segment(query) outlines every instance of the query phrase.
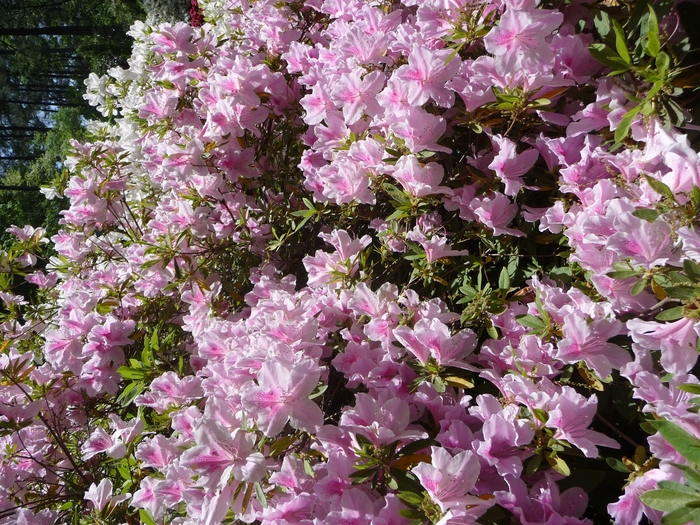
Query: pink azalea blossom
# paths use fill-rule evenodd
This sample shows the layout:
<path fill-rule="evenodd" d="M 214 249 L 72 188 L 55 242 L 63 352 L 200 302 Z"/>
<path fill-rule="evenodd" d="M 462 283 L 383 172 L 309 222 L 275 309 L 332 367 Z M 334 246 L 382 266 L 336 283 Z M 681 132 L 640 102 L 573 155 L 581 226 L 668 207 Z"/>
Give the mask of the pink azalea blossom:
<path fill-rule="evenodd" d="M 607 378 L 614 369 L 618 370 L 632 360 L 629 353 L 620 347 L 606 341 L 620 333 L 620 322 L 603 319 L 588 320 L 576 312 L 565 316 L 563 331 L 564 337 L 557 345 L 556 358 L 567 364 L 583 361 L 602 378 Z"/>
<path fill-rule="evenodd" d="M 112 495 L 113 487 L 112 482 L 107 478 L 105 478 L 97 485 L 93 482 L 84 496 L 85 499 L 93 503 L 95 509 L 99 512 L 103 510 L 109 505 L 115 505 L 131 497 L 128 493 L 115 496 Z"/>
<path fill-rule="evenodd" d="M 315 432 L 323 423 L 323 415 L 319 407 L 307 398 L 317 386 L 320 375 L 320 370 L 317 364 L 308 358 L 294 364 L 278 360 L 265 362 L 257 376 L 258 386 L 251 386 L 243 393 L 241 400 L 244 407 L 255 420 L 259 429 L 268 436 L 273 436 L 281 432 L 288 421 L 295 428 L 309 432 Z"/>
<path fill-rule="evenodd" d="M 470 494 L 479 475 L 480 469 L 478 456 L 470 451 L 462 451 L 453 456 L 442 447 L 431 447 L 431 463 L 421 463 L 412 470 L 433 501 L 437 503 L 442 511 L 446 512 L 450 510 L 458 512 L 466 507 L 470 507 L 469 514 L 476 518 L 496 502 L 482 499 Z"/>
<path fill-rule="evenodd" d="M 443 168 L 439 164 L 431 162 L 422 166 L 414 155 L 401 157 L 396 163 L 395 168 L 390 175 L 399 182 L 403 187 L 405 191 L 416 197 L 422 197 L 433 194 L 451 194 L 452 190 L 447 187 L 439 185 L 443 178 L 444 174 Z"/>
<path fill-rule="evenodd" d="M 365 113 L 371 117 L 378 113 L 380 109 L 375 96 L 384 88 L 385 76 L 379 71 L 374 71 L 361 77 L 359 71 L 355 70 L 342 76 L 335 84 L 331 92 L 331 98 L 336 105 L 342 109 L 344 118 L 347 125 L 355 124 Z"/>
<path fill-rule="evenodd" d="M 554 54 L 545 38 L 558 28 L 564 17 L 562 13 L 553 10 L 535 9 L 522 9 L 508 8 L 500 19 L 499 24 L 490 31 L 484 38 L 485 49 L 496 56 L 498 69 L 502 72 L 514 73 L 518 70 L 533 71 L 541 70 L 542 67 L 550 66 L 554 61 Z"/>
<path fill-rule="evenodd" d="M 393 331 L 396 339 L 404 345 L 414 355 L 424 367 L 431 357 L 441 366 L 454 366 L 467 369 L 473 369 L 463 360 L 476 348 L 476 335 L 469 329 L 464 329 L 452 335 L 448 327 L 437 319 L 423 319 L 418 321 L 412 329 L 404 325 L 396 327 Z"/>
<path fill-rule="evenodd" d="M 423 47 L 415 46 L 409 56 L 409 63 L 399 68 L 395 74 L 397 78 L 407 83 L 409 105 L 421 106 L 431 98 L 440 106 L 449 107 L 454 104 L 454 92 L 445 87 L 445 83 L 453 77 L 459 69 L 461 60 L 458 56 L 453 56 L 451 60 L 447 60 L 452 54 L 452 49 L 432 50 Z"/>
<path fill-rule="evenodd" d="M 634 342 L 646 349 L 651 351 L 660 350 L 661 354 L 660 362 L 666 371 L 676 374 L 684 374 L 691 370 L 697 361 L 698 355 L 696 344 L 700 330 L 700 324 L 689 318 L 684 318 L 670 323 L 662 323 L 632 319 L 626 323 Z"/>
<path fill-rule="evenodd" d="M 531 169 L 539 157 L 539 152 L 535 149 L 529 149 L 519 154 L 516 152 L 516 144 L 508 138 L 498 135 L 494 135 L 492 139 L 495 155 L 491 164 L 487 167 L 494 171 L 498 177 L 505 185 L 504 194 L 511 196 L 516 195 L 523 186 L 522 176 Z"/>
<path fill-rule="evenodd" d="M 552 399 L 551 406 L 557 407 L 549 411 L 549 417 L 546 423 L 547 427 L 556 429 L 554 435 L 554 439 L 562 439 L 577 447 L 588 457 L 598 457 L 598 452 L 597 446 L 619 449 L 619 444 L 614 440 L 601 433 L 588 428 L 592 422 L 597 408 L 597 398 L 594 394 L 588 399 L 577 393 L 573 388 L 564 386 L 561 394 Z"/>
<path fill-rule="evenodd" d="M 180 460 L 180 465 L 193 470 L 199 474 L 199 484 L 209 490 L 222 489 L 229 484 L 229 477 L 240 481 L 258 481 L 263 478 L 265 470 L 265 460 L 261 453 L 253 452 L 255 445 L 255 436 L 241 429 L 235 429 L 233 433 L 229 432 L 221 425 L 214 421 L 206 419 L 197 427 L 195 434 L 196 445 L 182 453 Z"/>
<path fill-rule="evenodd" d="M 504 194 L 496 193 L 494 195 L 473 199 L 469 205 L 475 215 L 481 223 L 492 229 L 495 236 L 504 235 L 510 235 L 516 237 L 522 237 L 526 235 L 522 231 L 512 228 L 507 227 L 517 215 L 518 209 L 517 205 L 513 203 Z"/>

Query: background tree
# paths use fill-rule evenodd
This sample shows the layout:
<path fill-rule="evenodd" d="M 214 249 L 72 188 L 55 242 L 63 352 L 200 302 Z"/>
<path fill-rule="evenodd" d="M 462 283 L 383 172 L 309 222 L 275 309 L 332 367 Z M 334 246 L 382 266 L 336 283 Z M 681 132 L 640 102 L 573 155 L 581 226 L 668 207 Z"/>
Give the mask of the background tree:
<path fill-rule="evenodd" d="M 46 201 L 38 191 L 9 190 L 5 187 L 37 188 L 55 178 L 60 173 L 70 139 L 83 137 L 83 123 L 97 115 L 83 98 L 85 78 L 92 72 L 100 74 L 117 65 L 125 65 L 131 50 L 131 38 L 125 33 L 135 20 L 145 18 L 146 14 L 140 0 L 0 0 L 0 10 L 6 15 L 0 19 L 0 178 L 0 245 L 10 241 L 4 230 L 12 224 L 42 226 L 51 231 L 56 229 L 58 213 L 63 203 L 59 201 Z"/>

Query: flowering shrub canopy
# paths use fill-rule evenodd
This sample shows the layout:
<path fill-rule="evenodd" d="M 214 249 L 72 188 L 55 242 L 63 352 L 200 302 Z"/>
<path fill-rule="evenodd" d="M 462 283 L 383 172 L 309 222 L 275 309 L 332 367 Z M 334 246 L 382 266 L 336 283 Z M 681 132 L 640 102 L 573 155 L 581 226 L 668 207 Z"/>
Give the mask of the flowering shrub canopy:
<path fill-rule="evenodd" d="M 201 26 L 135 24 L 131 66 L 87 79 L 87 98 L 106 118 L 91 124 L 92 141 L 75 145 L 69 169 L 46 193 L 69 197 L 60 233 L 48 240 L 39 229 L 12 227 L 19 242 L 2 257 L 3 349 L 0 359 L 0 524 L 98 523 L 319 525 L 360 524 L 393 525 L 499 523 L 547 524 L 638 523 L 645 514 L 652 522 L 679 523 L 700 519 L 698 380 L 695 375 L 700 324 L 700 160 L 684 130 L 688 92 L 698 86 L 683 77 L 690 40 L 687 21 L 668 3 L 637 2 L 633 10 L 531 1 L 340 1 L 199 0 Z"/>

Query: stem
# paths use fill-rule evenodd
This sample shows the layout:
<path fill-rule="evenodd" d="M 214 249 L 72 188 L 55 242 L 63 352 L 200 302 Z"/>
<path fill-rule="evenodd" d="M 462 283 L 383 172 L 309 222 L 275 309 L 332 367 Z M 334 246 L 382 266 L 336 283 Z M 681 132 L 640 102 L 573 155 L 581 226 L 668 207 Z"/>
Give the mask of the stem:
<path fill-rule="evenodd" d="M 42 422 L 54 438 L 56 443 L 66 456 L 66 457 L 74 469 L 85 483 L 88 485 L 89 481 L 85 475 L 80 469 L 76 463 L 72 455 L 63 441 L 52 427 L 44 416 L 40 413 L 36 415 Z M 0 370 L 0 374 L 1 374 L 10 381 L 26 396 L 28 400 L 32 402 L 34 401 L 29 393 L 24 389 L 22 385 L 18 382 L 4 370 Z"/>
<path fill-rule="evenodd" d="M 625 434 L 601 415 L 596 413 L 595 417 L 599 420 L 614 432 L 621 438 L 631 445 L 636 448 L 641 446 Z"/>

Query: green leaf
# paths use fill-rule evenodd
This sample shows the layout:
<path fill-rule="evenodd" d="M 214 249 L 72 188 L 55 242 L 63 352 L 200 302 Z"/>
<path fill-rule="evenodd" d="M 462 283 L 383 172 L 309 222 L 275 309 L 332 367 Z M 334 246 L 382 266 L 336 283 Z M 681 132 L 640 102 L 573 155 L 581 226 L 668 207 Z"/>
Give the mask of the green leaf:
<path fill-rule="evenodd" d="M 316 388 L 316 391 L 311 394 L 308 398 L 309 399 L 314 399 L 324 394 L 328 387 L 328 385 L 321 385 Z"/>
<path fill-rule="evenodd" d="M 353 484 L 360 484 L 365 483 L 369 480 L 376 475 L 376 468 L 366 470 L 360 470 L 349 475 L 349 478 L 351 478 Z"/>
<path fill-rule="evenodd" d="M 498 331 L 494 325 L 493 327 L 493 324 L 489 322 L 490 323 L 486 323 L 485 328 L 487 333 L 489 337 L 496 340 L 500 339 L 500 335 Z"/>
<path fill-rule="evenodd" d="M 556 471 L 565 476 L 570 476 L 571 472 L 569 467 L 563 459 L 557 455 L 551 454 L 546 456 L 546 460 Z"/>
<path fill-rule="evenodd" d="M 499 280 L 499 289 L 507 291 L 510 289 L 510 278 L 507 267 L 503 267 L 500 273 Z"/>
<path fill-rule="evenodd" d="M 526 327 L 531 328 L 535 330 L 544 330 L 546 326 L 544 322 L 540 318 L 535 316 L 531 314 L 522 315 L 515 316 L 518 323 Z"/>
<path fill-rule="evenodd" d="M 678 452 L 689 461 L 700 466 L 700 439 L 696 438 L 674 423 L 664 420 L 658 420 L 649 422 L 668 442 Z"/>
<path fill-rule="evenodd" d="M 531 476 L 535 474 L 538 470 L 542 463 L 543 455 L 544 454 L 538 453 L 528 460 L 525 466 L 524 472 L 527 476 Z"/>
<path fill-rule="evenodd" d="M 355 435 L 356 440 L 360 446 L 361 447 L 372 447 L 373 445 L 371 441 L 365 436 L 363 434 L 357 433 Z"/>
<path fill-rule="evenodd" d="M 671 189 L 667 185 L 660 181 L 648 175 L 644 174 L 644 178 L 651 188 L 659 194 L 665 197 L 674 202 L 676 201 L 675 197 Z"/>
<path fill-rule="evenodd" d="M 671 271 L 668 275 L 671 285 L 676 284 L 682 284 L 686 285 L 692 281 L 688 276 L 678 271 Z"/>
<path fill-rule="evenodd" d="M 630 474 L 630 470 L 623 462 L 616 458 L 612 457 L 606 458 L 606 462 L 609 466 L 615 470 L 626 474 Z"/>
<path fill-rule="evenodd" d="M 633 212 L 632 215 L 638 218 L 646 220 L 653 223 L 660 214 L 657 210 L 653 209 L 649 209 L 641 208 L 643 209 L 638 209 Z"/>
<path fill-rule="evenodd" d="M 627 71 L 630 67 L 616 52 L 604 44 L 590 44 L 588 47 L 590 53 L 595 60 L 609 67 L 622 70 Z"/>
<path fill-rule="evenodd" d="M 645 504 L 654 509 L 669 512 L 676 510 L 683 507 L 688 503 L 696 501 L 700 499 L 700 495 L 694 495 L 673 490 L 660 489 L 648 491 L 640 495 L 640 500 Z"/>
<path fill-rule="evenodd" d="M 401 190 L 397 187 L 389 183 L 386 182 L 382 184 L 382 188 L 388 193 L 391 198 L 403 204 L 404 203 L 410 202 L 410 199 L 406 193 Z"/>
<path fill-rule="evenodd" d="M 123 378 L 128 379 L 143 379 L 146 375 L 146 370 L 138 370 L 124 366 L 120 366 L 117 371 Z"/>
<path fill-rule="evenodd" d="M 135 398 L 139 395 L 145 390 L 146 386 L 142 381 L 136 381 L 138 382 L 133 382 L 127 385 L 117 399 L 121 406 L 125 407 L 131 404 Z"/>
<path fill-rule="evenodd" d="M 627 43 L 625 33 L 619 22 L 615 19 L 611 19 L 613 28 L 615 35 L 615 42 L 616 50 L 618 54 L 627 64 L 631 65 L 632 63 L 627 47 Z"/>
<path fill-rule="evenodd" d="M 698 290 L 692 287 L 686 286 L 672 286 L 664 289 L 667 294 L 672 297 L 683 300 L 693 300 L 696 296 Z"/>
<path fill-rule="evenodd" d="M 658 482 L 657 485 L 658 489 L 673 490 L 684 493 L 690 494 L 697 498 L 700 498 L 700 493 L 688 486 L 674 481 L 663 480 Z"/>
<path fill-rule="evenodd" d="M 594 13 L 594 19 L 593 19 L 595 27 L 598 32 L 603 40 L 607 40 L 608 36 L 612 32 L 612 28 L 611 19 L 608 13 L 604 11 L 597 11 L 597 9 Z"/>
<path fill-rule="evenodd" d="M 128 461 L 124 460 L 117 463 L 117 470 L 124 481 L 131 480 L 132 477 L 131 472 L 129 468 Z"/>
<path fill-rule="evenodd" d="M 401 491 L 397 493 L 399 499 L 408 505 L 416 506 L 419 507 L 423 502 L 423 496 L 413 492 Z"/>
<path fill-rule="evenodd" d="M 158 351 L 160 349 L 159 342 L 160 337 L 157 329 L 152 333 L 150 340 L 150 349 L 154 351 Z"/>
<path fill-rule="evenodd" d="M 623 271 L 633 269 L 632 265 L 627 261 L 617 261 L 612 264 L 612 268 L 618 271 Z"/>
<path fill-rule="evenodd" d="M 659 26 L 656 14 L 651 5 L 648 6 L 649 13 L 647 25 L 647 37 L 646 50 L 651 57 L 655 57 L 659 54 L 661 46 L 659 35 Z"/>
<path fill-rule="evenodd" d="M 656 316 L 656 320 L 663 321 L 674 321 L 683 318 L 683 308 L 684 307 L 680 306 L 672 308 L 668 309 L 661 312 Z"/>
<path fill-rule="evenodd" d="M 536 418 L 543 423 L 546 423 L 549 418 L 545 410 L 536 408 L 530 410 L 533 414 L 535 418 Z"/>
<path fill-rule="evenodd" d="M 306 474 L 313 478 L 315 478 L 315 472 L 309 460 L 308 459 L 304 459 L 304 469 Z"/>
<path fill-rule="evenodd" d="M 409 214 L 402 210 L 396 210 L 390 214 L 386 219 L 387 221 L 398 220 L 409 217 Z"/>
<path fill-rule="evenodd" d="M 691 201 L 696 208 L 700 208 L 700 187 L 693 185 L 691 192 Z"/>
<path fill-rule="evenodd" d="M 661 76 L 664 77 L 670 68 L 671 64 L 671 60 L 669 55 L 664 52 L 659 52 L 655 59 L 655 64 L 656 68 Z"/>
<path fill-rule="evenodd" d="M 673 463 L 670 464 L 682 471 L 687 483 L 696 490 L 700 490 L 700 471 L 688 465 Z"/>
<path fill-rule="evenodd" d="M 642 108 L 643 106 L 639 105 L 626 112 L 622 118 L 615 131 L 614 138 L 616 143 L 619 143 L 627 137 L 633 121 Z"/>
<path fill-rule="evenodd" d="M 414 454 L 429 447 L 434 444 L 434 440 L 428 438 L 414 441 L 403 447 L 398 451 L 397 457 L 401 457 Z"/>
<path fill-rule="evenodd" d="M 145 509 L 139 509 L 139 517 L 142 524 L 147 525 L 156 525 L 156 523 L 154 519 L 149 510 Z"/>
<path fill-rule="evenodd" d="M 648 0 L 637 0 L 634 4 L 632 11 L 626 25 L 629 30 L 633 31 L 638 28 L 645 15 L 647 15 L 647 10 Z"/>
<path fill-rule="evenodd" d="M 683 383 L 685 384 L 678 385 L 676 388 L 683 391 L 698 395 L 700 395 L 700 384 L 690 383 Z"/>
<path fill-rule="evenodd" d="M 661 521 L 662 525 L 687 525 L 691 520 L 695 523 L 700 515 L 700 509 L 697 509 L 684 506 L 671 512 L 663 517 Z"/>
<path fill-rule="evenodd" d="M 645 289 L 648 283 L 648 279 L 644 278 L 645 279 L 641 279 L 631 287 L 630 292 L 631 295 L 634 296 L 641 294 Z"/>
<path fill-rule="evenodd" d="M 287 436 L 283 436 L 274 441 L 270 446 L 269 455 L 273 457 L 287 451 L 291 445 L 295 442 L 296 438 L 294 435 L 289 435 Z"/>
<path fill-rule="evenodd" d="M 267 508 L 268 504 L 267 499 L 260 483 L 261 482 L 255 482 L 254 484 L 255 494 L 256 492 L 256 497 L 261 504 L 263 508 Z"/>
<path fill-rule="evenodd" d="M 636 270 L 623 270 L 619 271 L 615 271 L 607 273 L 606 275 L 614 279 L 625 279 L 633 277 L 639 276 L 641 272 Z"/>
<path fill-rule="evenodd" d="M 683 263 L 683 268 L 687 276 L 695 283 L 700 282 L 700 266 L 694 260 L 686 259 Z"/>

